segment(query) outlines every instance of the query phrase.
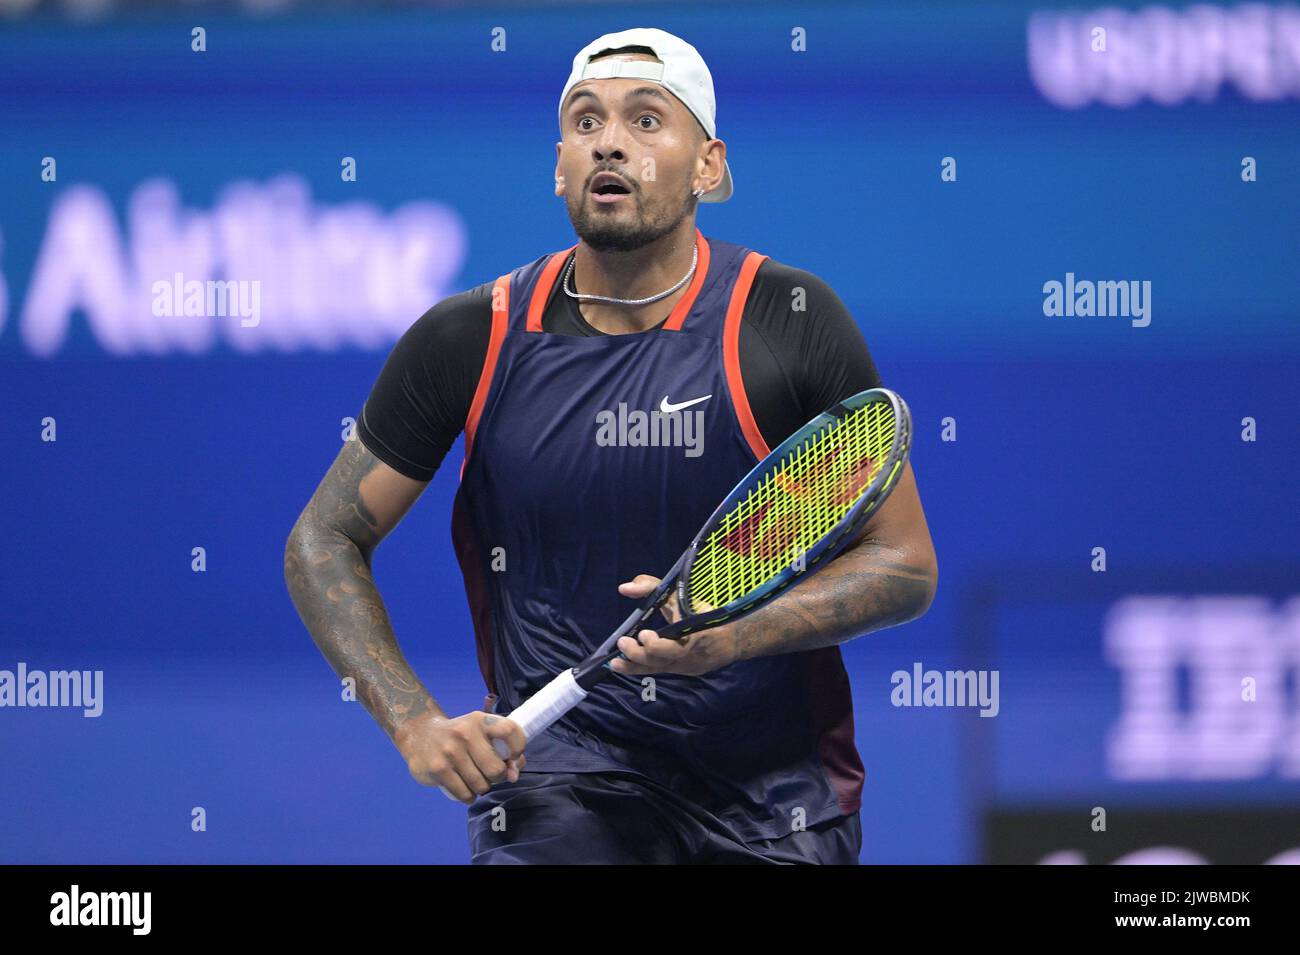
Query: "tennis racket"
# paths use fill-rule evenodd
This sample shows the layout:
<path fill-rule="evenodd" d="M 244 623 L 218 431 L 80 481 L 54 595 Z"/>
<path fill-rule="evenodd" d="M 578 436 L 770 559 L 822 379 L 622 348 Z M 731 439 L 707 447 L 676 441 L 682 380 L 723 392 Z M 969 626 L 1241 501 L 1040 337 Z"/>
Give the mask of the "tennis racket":
<path fill-rule="evenodd" d="M 562 673 L 508 715 L 530 740 L 584 700 L 591 688 L 616 674 L 608 665 L 623 654 L 616 648 L 619 638 L 636 633 L 675 591 L 681 618 L 655 631 L 663 638 L 676 638 L 739 618 L 776 598 L 795 582 L 816 572 L 847 548 L 897 484 L 908 458 L 911 436 L 910 413 L 900 395 L 878 387 L 849 397 L 805 424 L 753 468 L 727 495 L 659 585 L 584 662 Z M 494 747 L 504 759 L 509 751 L 504 740 L 494 739 Z"/>

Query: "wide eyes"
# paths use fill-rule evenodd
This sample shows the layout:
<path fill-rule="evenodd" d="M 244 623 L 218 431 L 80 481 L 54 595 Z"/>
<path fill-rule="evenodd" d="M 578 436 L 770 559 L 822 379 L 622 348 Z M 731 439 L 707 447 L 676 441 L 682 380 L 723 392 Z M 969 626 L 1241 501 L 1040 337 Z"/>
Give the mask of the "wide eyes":
<path fill-rule="evenodd" d="M 652 113 L 644 113 L 634 121 L 637 128 L 647 131 L 653 131 L 661 126 L 661 120 Z M 589 123 L 594 124 L 595 118 L 588 115 L 580 117 L 577 122 L 578 131 L 584 132 L 591 131 L 595 125 L 583 125 Z"/>

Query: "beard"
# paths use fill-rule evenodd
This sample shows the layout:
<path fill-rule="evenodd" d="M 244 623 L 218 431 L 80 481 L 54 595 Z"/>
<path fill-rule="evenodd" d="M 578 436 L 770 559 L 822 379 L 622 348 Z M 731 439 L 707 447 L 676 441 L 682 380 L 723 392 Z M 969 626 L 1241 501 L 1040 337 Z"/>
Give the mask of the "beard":
<path fill-rule="evenodd" d="M 680 205 L 667 200 L 667 207 L 647 214 L 642 204 L 643 193 L 636 191 L 629 198 L 633 205 L 632 214 L 617 207 L 607 210 L 597 207 L 587 191 L 576 197 L 566 196 L 566 208 L 576 234 L 592 249 L 602 252 L 627 252 L 639 249 L 672 232 L 692 213 L 699 201 L 688 189 Z"/>

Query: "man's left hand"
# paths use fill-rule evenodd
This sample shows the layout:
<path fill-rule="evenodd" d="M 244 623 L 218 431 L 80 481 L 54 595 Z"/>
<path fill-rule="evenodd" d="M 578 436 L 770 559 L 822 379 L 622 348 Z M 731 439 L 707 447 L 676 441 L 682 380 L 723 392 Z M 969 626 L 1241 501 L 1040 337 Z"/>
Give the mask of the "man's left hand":
<path fill-rule="evenodd" d="M 701 675 L 735 662 L 738 656 L 735 624 L 723 624 L 678 638 L 662 638 L 652 629 L 641 629 L 636 634 L 619 638 L 618 648 L 628 659 L 617 658 L 610 664 L 615 673 L 630 676 L 667 673 L 686 675 Z M 619 584 L 619 593 L 635 599 L 644 599 L 659 585 L 661 578 L 641 573 L 631 581 Z M 660 609 L 670 624 L 678 621 L 682 616 L 674 593 Z"/>

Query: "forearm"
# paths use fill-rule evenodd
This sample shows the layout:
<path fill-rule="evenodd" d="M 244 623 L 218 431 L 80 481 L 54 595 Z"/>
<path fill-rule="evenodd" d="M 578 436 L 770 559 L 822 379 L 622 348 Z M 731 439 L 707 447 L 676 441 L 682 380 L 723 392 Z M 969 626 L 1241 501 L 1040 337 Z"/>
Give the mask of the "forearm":
<path fill-rule="evenodd" d="M 285 553 L 285 580 L 294 605 L 317 646 L 339 676 L 355 680 L 357 698 L 391 738 L 405 721 L 427 713 L 445 719 L 445 714 L 409 666 L 401 652 L 385 606 L 372 577 L 369 561 L 355 542 L 342 533 L 301 519 L 287 542 Z"/>
<path fill-rule="evenodd" d="M 894 626 L 919 617 L 927 610 L 935 592 L 937 575 L 929 559 L 874 540 L 864 540 L 831 562 L 817 574 L 797 584 L 773 602 L 732 624 L 735 660 L 821 648 L 837 644 L 872 631 Z"/>

